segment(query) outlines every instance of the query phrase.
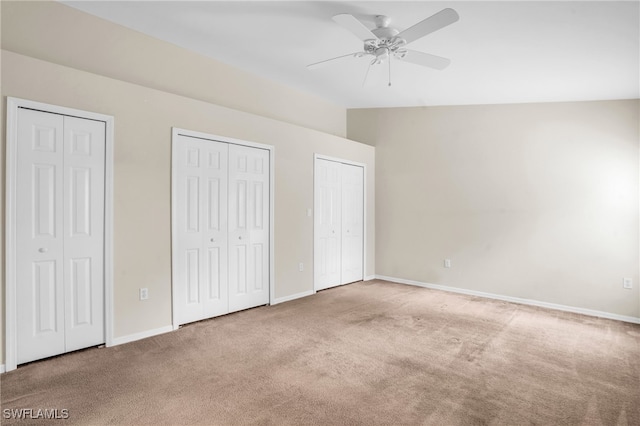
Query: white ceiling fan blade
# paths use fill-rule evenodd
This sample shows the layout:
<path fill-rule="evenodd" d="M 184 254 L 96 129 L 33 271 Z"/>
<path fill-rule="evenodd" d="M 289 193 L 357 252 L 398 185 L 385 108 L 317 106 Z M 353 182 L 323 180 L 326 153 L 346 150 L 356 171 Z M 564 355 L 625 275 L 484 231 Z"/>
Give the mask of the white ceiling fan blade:
<path fill-rule="evenodd" d="M 348 14 L 339 14 L 332 17 L 333 20 L 352 33 L 362 41 L 374 39 L 378 38 L 361 22 L 352 15 Z"/>
<path fill-rule="evenodd" d="M 449 25 L 459 20 L 459 16 L 456 11 L 450 8 L 446 8 L 403 31 L 396 36 L 405 40 L 407 44 Z"/>
<path fill-rule="evenodd" d="M 352 53 L 324 60 L 314 63 L 307 65 L 308 70 L 309 69 L 315 69 L 327 63 L 328 62 L 343 58 L 348 57 L 350 56 L 355 57 L 361 54 L 363 55 L 366 53 L 362 52 L 354 52 L 356 53 Z"/>
<path fill-rule="evenodd" d="M 440 70 L 444 69 L 450 64 L 451 60 L 449 59 L 417 51 L 407 49 L 405 54 L 395 56 L 399 59 L 419 65 Z"/>

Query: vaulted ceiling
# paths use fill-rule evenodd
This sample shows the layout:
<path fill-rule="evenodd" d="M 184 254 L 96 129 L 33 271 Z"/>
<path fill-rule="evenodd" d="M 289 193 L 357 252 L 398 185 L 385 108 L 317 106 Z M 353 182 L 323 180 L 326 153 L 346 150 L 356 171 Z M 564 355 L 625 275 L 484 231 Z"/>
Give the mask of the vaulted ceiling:
<path fill-rule="evenodd" d="M 259 75 L 317 95 L 342 106 L 350 108 L 572 101 L 640 98 L 640 5 L 639 1 L 605 2 L 552 1 L 530 2 L 504 1 L 485 2 L 379 1 L 234 1 L 230 2 L 212 1 L 98 1 L 70 2 L 65 4 Z M 391 62 L 391 87 L 386 64 L 372 66 L 365 81 L 371 57 L 347 57 L 310 71 L 305 65 L 362 50 L 363 42 L 332 20 L 332 15 L 350 13 L 370 29 L 375 28 L 375 15 L 389 16 L 391 26 L 401 31 L 447 7 L 455 9 L 460 17 L 459 21 L 412 43 L 410 48 L 451 59 L 451 65 L 440 71 L 397 60 Z"/>

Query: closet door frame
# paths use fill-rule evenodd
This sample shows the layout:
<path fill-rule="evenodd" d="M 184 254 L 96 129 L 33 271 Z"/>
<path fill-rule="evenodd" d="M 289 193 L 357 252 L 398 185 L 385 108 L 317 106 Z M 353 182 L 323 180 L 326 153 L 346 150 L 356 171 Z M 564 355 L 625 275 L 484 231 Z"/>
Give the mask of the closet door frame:
<path fill-rule="evenodd" d="M 18 112 L 21 108 L 103 122 L 105 123 L 105 169 L 104 218 L 104 284 L 105 346 L 113 346 L 113 164 L 114 120 L 112 116 L 7 96 L 6 126 L 6 148 L 5 171 L 6 175 L 5 192 L 5 305 L 5 372 L 17 369 L 17 308 L 16 255 L 17 237 L 16 233 L 17 205 L 16 201 L 17 185 Z"/>
<path fill-rule="evenodd" d="M 315 217 L 317 207 L 315 201 L 318 190 L 318 181 L 315 174 L 317 159 L 326 160 L 354 166 L 358 166 L 363 168 L 363 252 L 363 280 L 366 280 L 367 260 L 367 190 L 367 164 L 356 162 L 326 155 L 315 153 L 313 166 L 314 174 L 314 187 L 313 228 L 313 260 L 313 294 L 320 290 L 317 289 L 316 276 L 315 271 L 317 266 L 315 260 L 317 239 L 319 234 L 316 224 Z M 342 285 L 341 283 L 335 287 Z"/>
<path fill-rule="evenodd" d="M 174 331 L 180 327 L 176 308 L 178 301 L 176 300 L 177 296 L 174 286 L 178 282 L 177 271 L 174 265 L 175 253 L 177 253 L 177 237 L 178 232 L 176 195 L 178 192 L 178 177 L 177 162 L 173 162 L 173 158 L 178 158 L 178 136 L 186 136 L 210 141 L 263 149 L 269 152 L 269 240 L 269 304 L 273 304 L 275 297 L 275 268 L 274 219 L 275 161 L 274 156 L 275 150 L 274 146 L 195 131 L 174 127 L 172 127 L 172 153 L 171 176 L 171 225 L 172 273 L 172 324 Z"/>

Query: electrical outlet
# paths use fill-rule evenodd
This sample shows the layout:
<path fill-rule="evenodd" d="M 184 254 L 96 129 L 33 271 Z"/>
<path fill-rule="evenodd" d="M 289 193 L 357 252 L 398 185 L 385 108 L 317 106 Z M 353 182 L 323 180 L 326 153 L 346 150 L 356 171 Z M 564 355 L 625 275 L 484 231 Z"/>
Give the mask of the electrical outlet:
<path fill-rule="evenodd" d="M 451 268 L 451 260 L 449 259 L 445 259 L 444 262 L 444 267 L 447 268 Z"/>
<path fill-rule="evenodd" d="M 299 264 L 299 270 L 300 272 L 304 271 L 304 265 L 301 261 Z"/>
<path fill-rule="evenodd" d="M 623 288 L 628 289 L 632 289 L 633 287 L 632 279 L 630 278 L 623 278 Z"/>
<path fill-rule="evenodd" d="M 139 296 L 140 300 L 146 300 L 150 297 L 149 296 L 148 288 L 140 288 L 139 292 Z"/>
<path fill-rule="evenodd" d="M 307 217 L 312 217 L 312 210 L 313 209 L 309 208 L 307 210 Z"/>

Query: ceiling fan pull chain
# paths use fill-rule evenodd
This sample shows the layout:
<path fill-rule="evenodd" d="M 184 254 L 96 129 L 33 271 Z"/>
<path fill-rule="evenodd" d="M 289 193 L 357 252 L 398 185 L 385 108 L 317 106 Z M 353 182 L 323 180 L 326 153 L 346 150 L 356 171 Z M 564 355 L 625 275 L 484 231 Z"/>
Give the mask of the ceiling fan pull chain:
<path fill-rule="evenodd" d="M 388 85 L 390 88 L 391 84 L 391 57 L 389 57 L 388 60 Z"/>
<path fill-rule="evenodd" d="M 365 77 L 363 81 L 362 87 L 364 88 L 368 75 L 369 71 L 371 67 L 371 63 L 370 63 L 365 74 Z"/>

